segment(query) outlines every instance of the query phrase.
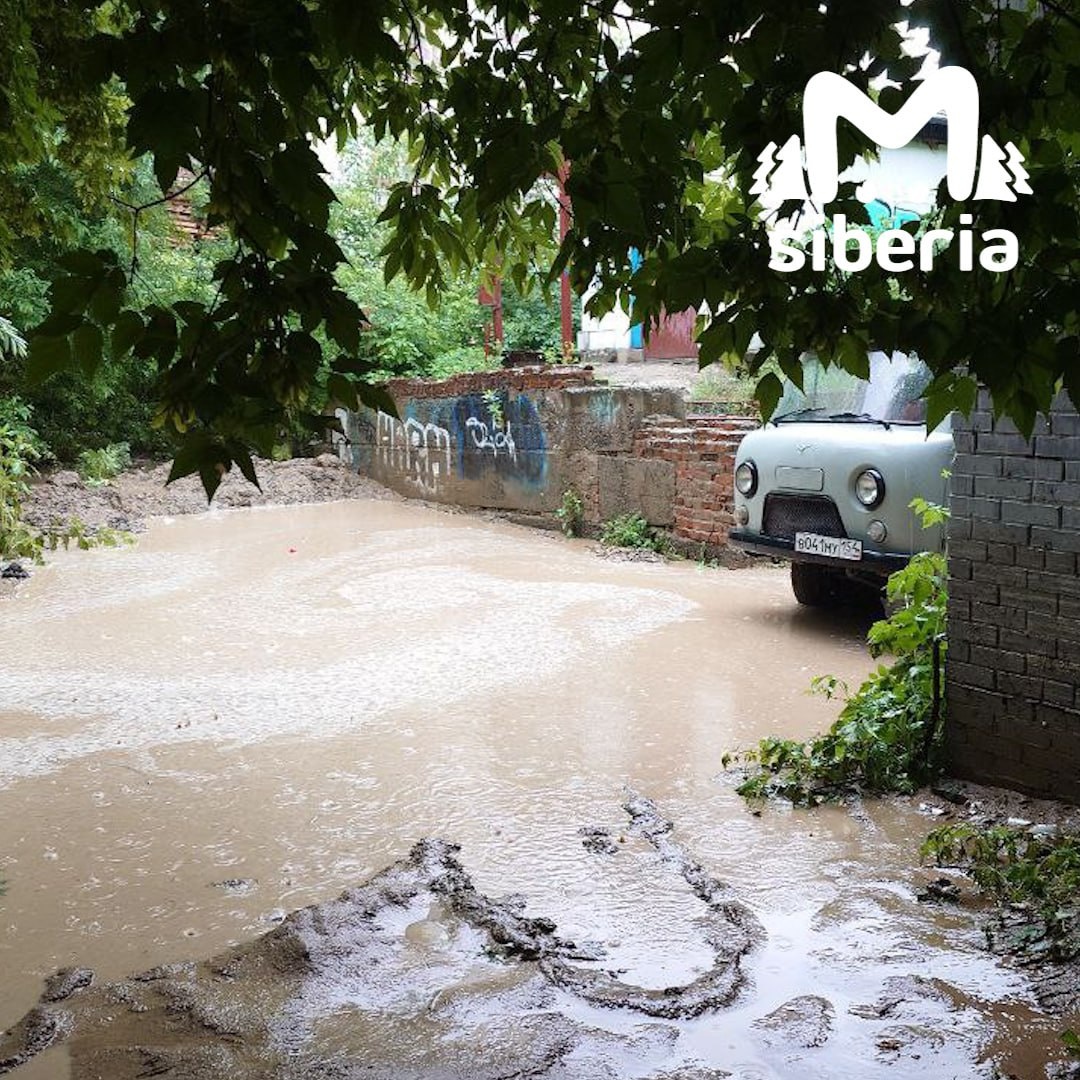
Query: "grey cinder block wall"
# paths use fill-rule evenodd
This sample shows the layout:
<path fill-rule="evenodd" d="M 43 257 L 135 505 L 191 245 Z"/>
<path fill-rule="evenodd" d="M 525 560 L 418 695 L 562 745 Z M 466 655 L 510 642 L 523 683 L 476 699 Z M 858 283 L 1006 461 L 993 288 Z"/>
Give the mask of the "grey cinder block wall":
<path fill-rule="evenodd" d="M 970 419 L 957 418 L 949 529 L 948 702 L 948 750 L 951 770 L 959 776 L 1080 803 L 1080 428 L 1080 414 L 1066 395 L 1058 395 L 1048 417 L 1040 419 L 1029 441 L 1010 422 L 995 420 L 985 391 Z"/>

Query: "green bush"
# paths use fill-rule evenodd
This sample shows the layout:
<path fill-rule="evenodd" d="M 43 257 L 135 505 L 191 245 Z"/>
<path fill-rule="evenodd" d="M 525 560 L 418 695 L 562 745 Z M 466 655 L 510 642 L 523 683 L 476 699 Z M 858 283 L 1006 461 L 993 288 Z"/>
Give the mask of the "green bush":
<path fill-rule="evenodd" d="M 875 793 L 911 792 L 937 775 L 941 766 L 943 704 L 940 699 L 945 651 L 947 566 L 944 554 L 920 553 L 888 580 L 887 600 L 894 613 L 872 625 L 867 638 L 873 656 L 890 655 L 892 663 L 881 666 L 850 696 L 844 684 L 830 675 L 813 680 L 812 691 L 846 698 L 838 719 L 826 733 L 805 741 L 767 737 L 751 750 L 723 755 L 723 766 L 742 765 L 748 774 L 736 790 L 749 801 L 781 796 L 797 805 L 813 805 L 858 791 Z M 926 526 L 938 523 L 946 512 L 918 499 L 914 506 Z"/>
<path fill-rule="evenodd" d="M 537 350 L 542 352 L 547 363 L 559 363 L 563 361 L 562 351 L 561 314 L 557 295 L 546 297 L 538 287 L 527 293 L 520 293 L 511 282 L 505 282 L 503 288 L 503 309 L 504 347 L 508 350 Z M 580 300 L 574 297 L 572 311 L 572 324 L 575 341 L 580 324 Z"/>
<path fill-rule="evenodd" d="M 58 460 L 74 463 L 83 449 L 126 441 L 138 452 L 157 454 L 171 449 L 162 434 L 152 427 L 157 367 L 153 361 L 130 358 L 121 363 L 103 363 L 91 379 L 81 374 L 57 373 L 40 385 L 30 385 L 25 376 L 25 355 L 12 355 L 0 368 L 0 397 L 15 394 L 34 407 L 37 434 Z M 11 264 L 0 269 L 0 293 L 12 325 L 24 333 L 34 328 L 49 312 L 48 283 L 58 275 L 61 261 L 75 246 L 113 250 L 125 265 L 131 264 L 131 214 L 116 206 L 85 206 L 74 172 L 51 160 L 19 171 L 25 197 L 38 207 L 44 228 L 25 234 L 15 247 Z M 135 306 L 213 296 L 213 267 L 223 241 L 194 244 L 178 240 L 168 211 L 161 205 L 139 214 L 139 258 L 129 294 Z M 158 193 L 149 160 L 135 162 L 124 197 L 134 204 L 146 203 Z"/>
<path fill-rule="evenodd" d="M 662 535 L 650 527 L 646 519 L 638 513 L 617 516 L 603 523 L 600 530 L 600 542 L 607 546 L 644 549 L 663 553 L 667 548 L 667 544 Z"/>
<path fill-rule="evenodd" d="M 132 464 L 129 443 L 123 442 L 110 444 L 100 449 L 82 451 L 78 458 L 77 467 L 80 476 L 88 485 L 99 485 L 106 483 Z"/>
<path fill-rule="evenodd" d="M 485 326 L 490 332 L 491 312 L 479 304 L 480 271 L 445 266 L 446 285 L 434 307 L 400 277 L 386 282 L 382 249 L 388 238 L 386 226 L 378 221 L 392 185 L 413 175 L 406 145 L 387 139 L 376 143 L 367 132 L 346 148 L 333 212 L 333 230 L 350 262 L 338 272 L 341 286 L 363 309 L 372 326 L 364 335 L 363 354 L 383 377 L 396 375 L 444 378 L 465 371 L 483 370 L 498 366 L 498 357 L 484 354 Z M 560 317 L 558 299 L 535 289 L 525 294 L 507 279 L 503 286 L 503 349 L 539 349 L 552 360 L 560 356 Z"/>
<path fill-rule="evenodd" d="M 89 529 L 79 518 L 73 518 L 64 524 L 43 530 L 27 525 L 23 519 L 23 505 L 29 493 L 29 479 L 33 474 L 35 465 L 41 458 L 40 441 L 30 423 L 31 412 L 28 406 L 14 398 L 0 399 L 0 562 L 27 558 L 40 564 L 45 549 L 67 548 L 73 544 L 80 549 L 103 546 L 113 547 L 134 541 L 129 533 L 107 528 Z M 110 466 L 126 453 L 126 446 L 107 447 Z"/>
<path fill-rule="evenodd" d="M 424 374 L 429 377 L 439 379 L 449 378 L 456 374 L 497 369 L 499 365 L 499 358 L 496 354 L 486 355 L 482 346 L 476 345 L 462 345 L 450 349 L 438 355 L 426 368 Z"/>
<path fill-rule="evenodd" d="M 39 532 L 26 525 L 23 520 L 23 504 L 29 493 L 28 481 L 33 472 L 33 466 L 40 456 L 32 430 L 25 426 L 0 419 L 0 560 L 29 559 L 40 561 L 44 542 Z"/>
<path fill-rule="evenodd" d="M 569 488 L 563 493 L 560 505 L 555 512 L 555 516 L 559 520 L 562 531 L 568 537 L 580 536 L 584 519 L 584 503 L 576 490 Z"/>

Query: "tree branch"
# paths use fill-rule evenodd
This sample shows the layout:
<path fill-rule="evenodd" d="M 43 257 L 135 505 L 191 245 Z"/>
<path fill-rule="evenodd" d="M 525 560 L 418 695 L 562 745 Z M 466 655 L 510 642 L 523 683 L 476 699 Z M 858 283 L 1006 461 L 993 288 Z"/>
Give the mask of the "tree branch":
<path fill-rule="evenodd" d="M 1061 6 L 1056 0 L 1041 0 L 1042 6 L 1067 22 L 1075 28 L 1080 29 L 1080 18 L 1074 15 Z"/>

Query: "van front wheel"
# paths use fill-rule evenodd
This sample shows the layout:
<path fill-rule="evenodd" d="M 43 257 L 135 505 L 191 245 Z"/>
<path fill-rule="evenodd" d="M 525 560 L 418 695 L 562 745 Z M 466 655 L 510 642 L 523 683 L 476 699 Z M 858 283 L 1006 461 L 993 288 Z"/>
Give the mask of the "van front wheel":
<path fill-rule="evenodd" d="M 791 562 L 791 584 L 796 599 L 800 604 L 812 607 L 834 607 L 842 602 L 844 582 L 842 574 L 828 567 L 812 563 L 800 562 Z"/>

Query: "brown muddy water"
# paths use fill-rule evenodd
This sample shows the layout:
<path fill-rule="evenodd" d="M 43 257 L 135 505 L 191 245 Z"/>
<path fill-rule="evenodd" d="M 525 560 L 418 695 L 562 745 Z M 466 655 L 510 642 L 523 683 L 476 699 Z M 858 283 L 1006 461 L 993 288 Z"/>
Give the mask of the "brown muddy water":
<path fill-rule="evenodd" d="M 134 549 L 62 555 L 0 610 L 0 878 L 0 1029 L 12 1024 L 37 1001 L 46 975 L 65 965 L 91 966 L 102 981 L 184 958 L 203 958 L 268 931 L 290 910 L 332 898 L 403 856 L 420 837 L 443 837 L 461 845 L 460 860 L 484 894 L 524 893 L 528 914 L 550 916 L 563 936 L 604 946 L 603 967 L 646 989 L 688 982 L 714 959 L 701 933 L 702 904 L 679 875 L 627 832 L 626 785 L 655 801 L 683 848 L 729 887 L 764 927 L 764 938 L 741 962 L 747 983 L 730 1006 L 689 1019 L 660 1020 L 587 1004 L 561 991 L 554 1007 L 622 1041 L 602 1067 L 580 1058 L 565 1075 L 581 1078 L 729 1075 L 741 1078 L 985 1077 L 1002 1072 L 1035 1080 L 1059 1054 L 1058 1023 L 1040 1014 L 1025 978 L 987 955 L 973 914 L 918 903 L 917 844 L 933 822 L 906 803 L 750 815 L 719 768 L 721 754 L 770 733 L 804 737 L 832 721 L 836 706 L 805 692 L 811 676 L 830 672 L 856 683 L 869 668 L 858 617 L 825 616 L 796 607 L 783 572 L 769 568 L 735 571 L 601 560 L 584 543 L 395 502 L 355 502 L 228 512 L 156 522 Z M 430 1016 L 431 995 L 453 992 L 456 968 L 421 954 L 370 998 L 304 994 L 313 1039 L 342 1054 L 371 1054 L 394 1075 L 447 1077 L 513 1049 L 496 1034 L 464 1041 L 446 1015 Z M 810 995 L 830 1002 L 824 1029 L 809 1040 L 756 1023 L 791 999 Z M 59 1047 L 14 1072 L 17 1077 L 65 1077 L 67 1052 Z M 405 911 L 389 934 L 443 934 L 424 910 Z M 619 853 L 601 855 L 582 846 L 582 826 L 607 826 Z M 462 930 L 454 948 L 480 947 Z"/>

